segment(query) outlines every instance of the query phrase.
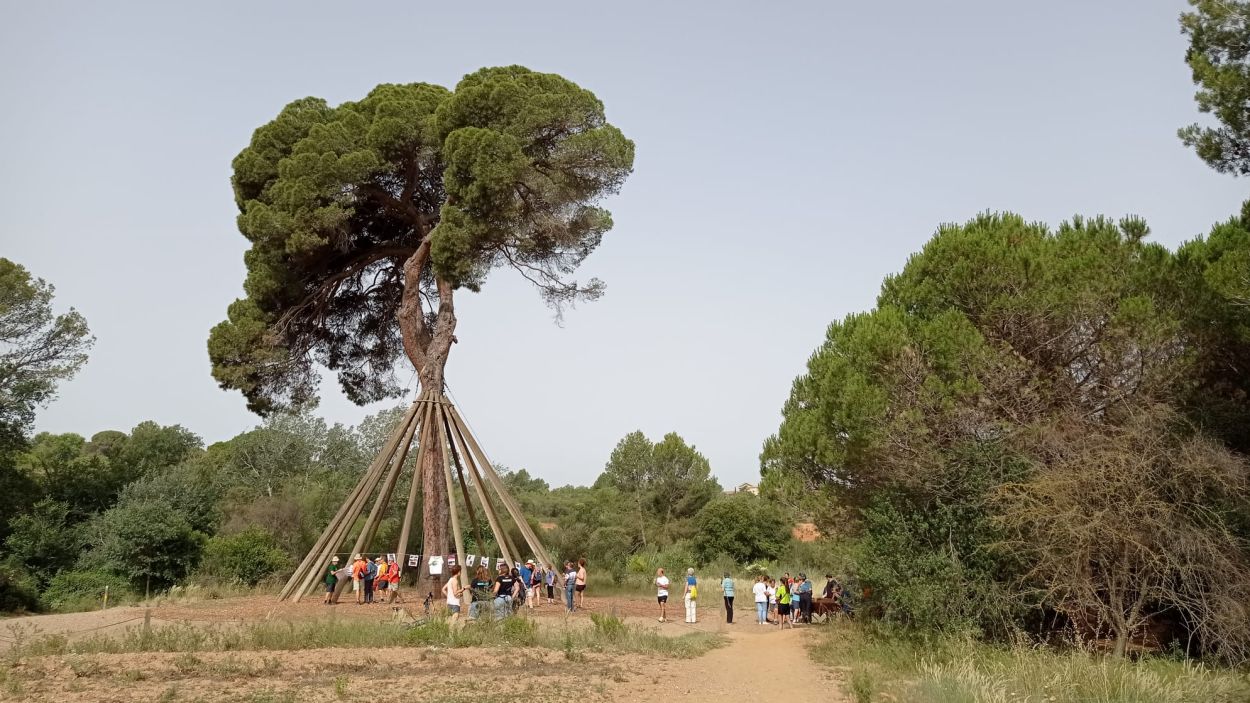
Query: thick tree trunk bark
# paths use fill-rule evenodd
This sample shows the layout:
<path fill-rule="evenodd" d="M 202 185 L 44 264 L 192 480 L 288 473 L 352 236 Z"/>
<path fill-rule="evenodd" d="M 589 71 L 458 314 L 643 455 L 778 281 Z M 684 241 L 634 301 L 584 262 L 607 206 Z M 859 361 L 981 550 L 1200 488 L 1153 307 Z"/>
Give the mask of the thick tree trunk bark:
<path fill-rule="evenodd" d="M 441 395 L 444 385 L 444 374 L 450 348 L 455 341 L 454 289 L 450 283 L 441 279 L 437 280 L 439 304 L 432 329 L 426 320 L 420 297 L 421 275 L 429 261 L 430 246 L 427 239 L 404 265 L 405 289 L 398 320 L 405 351 L 417 372 L 422 390 Z M 449 511 L 443 461 L 444 448 L 436 441 L 432 441 L 423 456 L 418 476 L 422 489 L 422 541 L 420 551 L 423 557 L 419 575 L 419 589 L 437 591 L 428 577 L 428 558 L 432 555 L 446 555 L 449 551 Z"/>

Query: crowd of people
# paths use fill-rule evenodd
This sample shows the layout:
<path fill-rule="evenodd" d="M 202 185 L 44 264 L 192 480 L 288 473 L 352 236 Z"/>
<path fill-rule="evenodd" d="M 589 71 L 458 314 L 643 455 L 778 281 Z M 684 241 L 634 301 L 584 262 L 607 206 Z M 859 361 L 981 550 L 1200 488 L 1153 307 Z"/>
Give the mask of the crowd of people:
<path fill-rule="evenodd" d="M 460 616 L 466 590 L 470 598 L 468 620 L 477 620 L 485 610 L 497 619 L 509 616 L 523 607 L 531 609 L 556 604 L 556 590 L 558 581 L 563 589 L 563 605 L 569 613 L 583 608 L 588 576 L 586 561 L 583 557 L 576 562 L 566 561 L 561 573 L 550 565 L 539 566 L 531 559 L 517 569 L 501 562 L 496 567 L 497 572 L 493 578 L 487 565 L 478 566 L 466 589 L 460 579 L 461 567 L 453 565 L 442 588 L 448 608 L 454 617 Z"/>
<path fill-rule="evenodd" d="M 341 579 L 350 578 L 357 604 L 392 603 L 404 601 L 399 591 L 401 572 L 400 566 L 393 557 L 379 555 L 371 561 L 367 556 L 358 553 L 354 557 L 351 567 L 341 567 L 339 557 L 334 556 L 324 572 L 323 582 L 325 590 L 323 603 L 327 605 L 335 605 L 338 599 L 338 585 Z"/>
<path fill-rule="evenodd" d="M 751 589 L 757 625 L 792 626 L 797 623 L 811 623 L 815 599 L 812 583 L 803 572 L 794 577 L 787 572 L 777 579 L 764 575 L 756 575 Z M 851 614 L 850 598 L 840 583 L 830 574 L 826 574 L 827 582 L 820 596 L 827 610 Z M 698 581 L 694 568 L 687 568 L 684 582 L 683 601 L 685 612 L 685 623 L 697 623 Z M 659 608 L 659 623 L 667 622 L 667 603 L 669 598 L 671 583 L 663 568 L 658 568 L 654 582 Z M 733 624 L 736 584 L 730 573 L 725 572 L 719 586 L 722 596 L 727 624 Z"/>
<path fill-rule="evenodd" d="M 487 612 L 494 620 L 507 617 L 522 609 L 557 605 L 557 591 L 561 591 L 560 605 L 569 613 L 584 609 L 588 574 L 585 557 L 575 561 L 565 561 L 562 571 L 549 564 L 538 565 L 532 559 L 519 566 L 498 562 L 494 575 L 485 561 L 477 566 L 466 586 L 461 581 L 461 565 L 450 566 L 441 589 L 447 608 L 454 618 L 459 618 L 468 595 L 468 620 L 475 621 Z M 810 623 L 817 600 L 811 580 L 802 572 L 793 577 L 787 572 L 776 578 L 761 574 L 754 577 L 751 592 L 756 624 L 789 627 L 799 623 Z M 402 569 L 392 556 L 379 556 L 371 560 L 366 555 L 356 554 L 350 567 L 341 567 L 339 557 L 333 557 L 324 574 L 325 604 L 336 603 L 340 579 L 350 578 L 357 604 L 404 602 L 399 590 Z M 851 613 L 850 595 L 832 574 L 826 574 L 827 581 L 819 596 L 821 611 Z M 686 623 L 695 624 L 698 616 L 699 584 L 695 568 L 687 568 L 681 587 Z M 673 584 L 661 567 L 653 580 L 659 609 L 659 623 L 668 622 L 667 604 Z M 735 579 L 726 571 L 719 584 L 727 624 L 734 624 Z"/>

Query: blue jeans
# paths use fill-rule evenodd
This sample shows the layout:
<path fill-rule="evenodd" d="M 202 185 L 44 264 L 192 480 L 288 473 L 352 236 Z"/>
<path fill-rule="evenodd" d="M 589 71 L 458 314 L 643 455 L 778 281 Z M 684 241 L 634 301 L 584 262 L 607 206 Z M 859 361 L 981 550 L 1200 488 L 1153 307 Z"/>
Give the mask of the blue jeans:
<path fill-rule="evenodd" d="M 569 611 L 574 611 L 574 596 L 575 590 L 573 585 L 569 585 L 571 586 L 566 587 L 566 597 L 567 607 Z"/>
<path fill-rule="evenodd" d="M 479 616 L 481 610 L 483 610 L 486 605 L 485 601 L 474 600 L 470 603 L 469 610 L 469 620 L 476 620 Z"/>
<path fill-rule="evenodd" d="M 768 604 L 765 602 L 756 602 L 757 622 L 764 623 L 767 621 L 767 612 Z"/>
<path fill-rule="evenodd" d="M 498 596 L 493 601 L 494 612 L 496 619 L 502 619 L 512 614 L 511 604 L 512 600 L 511 596 Z"/>

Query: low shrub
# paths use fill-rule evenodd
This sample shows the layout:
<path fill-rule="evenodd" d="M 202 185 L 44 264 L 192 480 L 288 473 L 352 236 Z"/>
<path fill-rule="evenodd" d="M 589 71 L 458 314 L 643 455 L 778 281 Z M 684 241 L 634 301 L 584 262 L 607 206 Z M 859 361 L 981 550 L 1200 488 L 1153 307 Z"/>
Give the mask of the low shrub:
<path fill-rule="evenodd" d="M 72 612 L 102 608 L 106 587 L 109 591 L 109 604 L 118 604 L 130 601 L 134 595 L 127 580 L 121 576 L 104 570 L 92 570 L 88 571 L 62 571 L 52 578 L 46 590 L 39 597 L 46 608 L 60 612 Z"/>

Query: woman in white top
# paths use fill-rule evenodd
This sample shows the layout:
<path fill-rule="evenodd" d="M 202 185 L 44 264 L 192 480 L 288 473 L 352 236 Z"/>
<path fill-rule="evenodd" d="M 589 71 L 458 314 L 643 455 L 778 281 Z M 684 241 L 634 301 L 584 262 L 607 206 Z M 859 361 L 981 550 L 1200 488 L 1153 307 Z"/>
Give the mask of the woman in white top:
<path fill-rule="evenodd" d="M 660 616 L 658 621 L 662 623 L 666 622 L 666 606 L 669 594 L 670 581 L 665 573 L 663 568 L 658 568 L 656 574 L 654 584 L 657 589 L 657 600 L 660 610 Z"/>
<path fill-rule="evenodd" d="M 757 576 L 752 589 L 757 616 L 757 624 L 762 625 L 766 624 L 768 598 L 766 585 L 762 576 Z"/>
<path fill-rule="evenodd" d="M 464 590 L 459 580 L 459 575 L 462 568 L 458 565 L 451 567 L 449 578 L 441 590 L 446 598 L 446 604 L 451 613 L 451 620 L 455 621 L 458 617 L 461 611 L 461 598 Z"/>

